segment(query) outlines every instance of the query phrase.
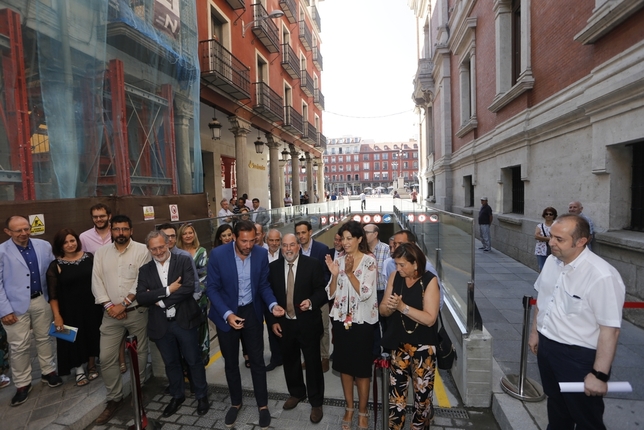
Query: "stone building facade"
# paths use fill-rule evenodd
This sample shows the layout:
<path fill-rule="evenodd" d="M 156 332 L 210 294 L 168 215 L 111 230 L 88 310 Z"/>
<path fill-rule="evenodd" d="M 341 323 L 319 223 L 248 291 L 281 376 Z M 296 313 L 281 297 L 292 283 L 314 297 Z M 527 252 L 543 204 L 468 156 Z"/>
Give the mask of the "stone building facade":
<path fill-rule="evenodd" d="M 551 205 L 564 214 L 570 201 L 579 200 L 597 228 L 594 251 L 612 263 L 622 274 L 631 298 L 644 299 L 644 120 L 644 0 L 580 0 L 573 3 L 536 0 L 494 0 L 483 2 L 470 0 L 409 0 L 418 21 L 418 70 L 414 83 L 413 100 L 419 109 L 421 194 L 431 205 L 476 218 L 480 197 L 487 196 L 496 216 L 492 228 L 492 247 L 536 268 L 534 231 L 544 208 Z"/>

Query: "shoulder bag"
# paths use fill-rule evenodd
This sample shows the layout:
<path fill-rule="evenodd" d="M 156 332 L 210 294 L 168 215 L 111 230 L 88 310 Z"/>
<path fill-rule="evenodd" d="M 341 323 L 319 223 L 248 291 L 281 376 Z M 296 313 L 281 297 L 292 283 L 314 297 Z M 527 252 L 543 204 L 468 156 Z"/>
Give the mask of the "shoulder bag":
<path fill-rule="evenodd" d="M 451 370 L 453 366 L 454 362 L 457 358 L 457 354 L 444 326 L 441 313 L 439 312 L 440 328 L 438 332 L 438 345 L 436 345 L 437 365 L 439 369 L 446 370 Z"/>

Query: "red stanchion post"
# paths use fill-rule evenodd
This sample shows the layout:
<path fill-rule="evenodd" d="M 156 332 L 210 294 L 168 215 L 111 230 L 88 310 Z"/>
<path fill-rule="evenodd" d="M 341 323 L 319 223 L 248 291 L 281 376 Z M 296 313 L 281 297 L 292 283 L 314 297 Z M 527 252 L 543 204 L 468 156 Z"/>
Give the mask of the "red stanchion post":
<path fill-rule="evenodd" d="M 126 349 L 130 358 L 131 368 L 131 382 L 134 416 L 134 424 L 127 429 L 131 430 L 153 430 L 155 426 L 153 421 L 148 419 L 144 411 L 139 370 L 137 346 L 137 340 L 136 336 L 130 335 L 126 338 Z"/>

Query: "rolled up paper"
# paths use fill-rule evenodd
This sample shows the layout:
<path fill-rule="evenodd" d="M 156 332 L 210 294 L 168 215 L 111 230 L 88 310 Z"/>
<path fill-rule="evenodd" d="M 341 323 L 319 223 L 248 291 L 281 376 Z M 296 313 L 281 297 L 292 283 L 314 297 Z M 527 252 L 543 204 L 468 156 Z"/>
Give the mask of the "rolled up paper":
<path fill-rule="evenodd" d="M 617 381 L 613 382 L 608 382 L 607 384 L 608 392 L 632 392 L 632 387 L 630 383 L 626 381 Z M 561 392 L 565 392 L 576 393 L 584 392 L 584 382 L 563 382 L 559 384 Z"/>

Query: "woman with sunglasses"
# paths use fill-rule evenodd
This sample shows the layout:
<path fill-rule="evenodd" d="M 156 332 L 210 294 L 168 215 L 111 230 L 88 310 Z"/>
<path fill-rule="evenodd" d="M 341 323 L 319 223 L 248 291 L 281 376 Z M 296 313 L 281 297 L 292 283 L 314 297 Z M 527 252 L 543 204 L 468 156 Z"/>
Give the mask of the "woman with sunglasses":
<path fill-rule="evenodd" d="M 542 213 L 542 217 L 546 221 L 537 225 L 535 231 L 535 237 L 536 241 L 535 250 L 539 267 L 539 271 L 541 271 L 550 252 L 550 249 L 548 243 L 550 239 L 550 228 L 553 222 L 557 217 L 557 211 L 552 207 L 546 207 Z"/>

